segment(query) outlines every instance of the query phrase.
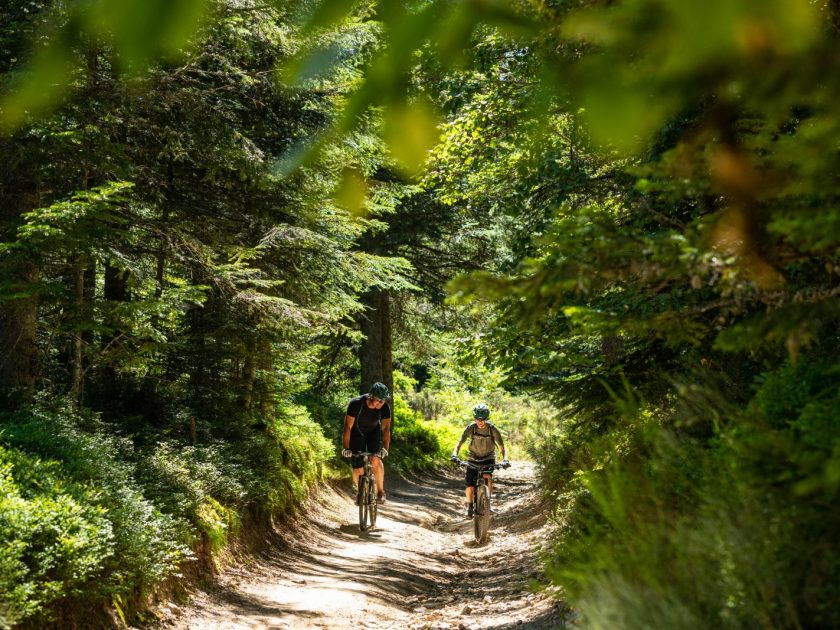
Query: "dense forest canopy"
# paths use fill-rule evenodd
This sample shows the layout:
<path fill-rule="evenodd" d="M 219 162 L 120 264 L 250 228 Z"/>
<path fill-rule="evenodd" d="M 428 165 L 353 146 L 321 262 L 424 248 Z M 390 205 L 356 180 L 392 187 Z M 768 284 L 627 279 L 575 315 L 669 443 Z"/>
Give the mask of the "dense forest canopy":
<path fill-rule="evenodd" d="M 381 379 L 394 389 L 396 465 L 427 465 L 443 452 L 472 399 L 490 398 L 536 458 L 560 529 L 545 563 L 586 627 L 837 627 L 840 446 L 838 359 L 840 211 L 837 207 L 840 5 L 832 0 L 401 2 L 215 0 L 58 2 L 11 1 L 0 13 L 0 269 L 0 385 L 4 409 L 0 431 L 0 625 L 58 615 L 80 600 L 106 601 L 130 612 L 129 594 L 152 590 L 205 540 L 219 546 L 244 522 L 293 507 L 336 457 L 338 425 L 346 398 Z"/>

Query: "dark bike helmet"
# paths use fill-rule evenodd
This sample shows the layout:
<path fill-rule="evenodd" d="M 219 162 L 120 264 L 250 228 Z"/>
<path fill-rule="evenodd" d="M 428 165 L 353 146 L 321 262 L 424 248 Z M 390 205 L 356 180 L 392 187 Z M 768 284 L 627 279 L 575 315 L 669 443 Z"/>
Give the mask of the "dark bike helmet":
<path fill-rule="evenodd" d="M 380 382 L 375 382 L 371 387 L 369 393 L 372 396 L 381 400 L 386 400 L 390 397 L 390 393 L 386 385 Z"/>
<path fill-rule="evenodd" d="M 482 403 L 475 406 L 473 412 L 474 418 L 479 419 L 488 419 L 490 414 L 489 407 L 485 404 Z"/>

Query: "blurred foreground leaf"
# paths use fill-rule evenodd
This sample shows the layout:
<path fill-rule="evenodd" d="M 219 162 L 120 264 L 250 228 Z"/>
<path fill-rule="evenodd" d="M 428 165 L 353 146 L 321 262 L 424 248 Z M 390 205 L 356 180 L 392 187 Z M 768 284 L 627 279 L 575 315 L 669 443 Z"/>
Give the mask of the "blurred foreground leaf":
<path fill-rule="evenodd" d="M 401 103 L 388 108 L 385 113 L 384 136 L 392 155 L 408 176 L 418 175 L 423 169 L 430 151 L 438 140 L 438 126 L 439 120 L 430 103 L 422 101 L 409 104 Z"/>
<path fill-rule="evenodd" d="M 357 170 L 349 167 L 344 169 L 341 180 L 334 196 L 335 203 L 348 211 L 354 216 L 359 217 L 364 216 L 367 212 L 367 186 L 364 176 Z"/>
<path fill-rule="evenodd" d="M 0 97 L 0 129 L 8 133 L 22 125 L 29 117 L 36 118 L 50 112 L 72 90 L 77 79 L 74 75 L 82 66 L 78 50 L 106 45 L 112 50 L 111 61 L 116 69 L 126 75 L 140 75 L 156 59 L 173 60 L 181 56 L 194 37 L 208 10 L 207 0 L 99 0 L 95 2 L 76 2 L 56 8 L 50 18 L 50 29 L 42 35 L 43 42 L 36 47 L 11 79 Z"/>

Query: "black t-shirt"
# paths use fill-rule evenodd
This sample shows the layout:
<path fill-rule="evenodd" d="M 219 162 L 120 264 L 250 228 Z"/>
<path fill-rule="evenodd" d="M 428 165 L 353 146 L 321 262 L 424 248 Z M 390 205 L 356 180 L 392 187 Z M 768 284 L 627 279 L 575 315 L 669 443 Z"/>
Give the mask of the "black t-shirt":
<path fill-rule="evenodd" d="M 379 409 L 372 409 L 368 407 L 365 401 L 369 395 L 365 394 L 350 401 L 347 408 L 346 415 L 356 418 L 355 419 L 354 427 L 365 433 L 375 430 L 380 426 L 380 422 L 391 418 L 391 409 L 387 402 Z"/>

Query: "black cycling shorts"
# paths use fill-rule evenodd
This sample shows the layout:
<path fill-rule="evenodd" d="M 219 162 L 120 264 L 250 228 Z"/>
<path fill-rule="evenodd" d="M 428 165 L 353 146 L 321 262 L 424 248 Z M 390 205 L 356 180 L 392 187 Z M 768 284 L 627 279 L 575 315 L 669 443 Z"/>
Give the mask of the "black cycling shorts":
<path fill-rule="evenodd" d="M 476 468 L 466 467 L 465 479 L 466 487 L 475 487 L 478 477 L 479 472 Z M 470 460 L 469 463 L 481 466 L 483 465 L 491 467 L 484 472 L 492 477 L 493 471 L 492 467 L 495 463 L 495 458 L 485 460 L 475 461 Z"/>
<path fill-rule="evenodd" d="M 354 427 L 351 431 L 349 445 L 349 449 L 354 452 L 361 452 L 378 453 L 382 448 L 382 429 L 379 427 L 365 434 Z M 364 464 L 364 458 L 353 456 L 350 463 L 352 468 L 361 468 Z"/>

